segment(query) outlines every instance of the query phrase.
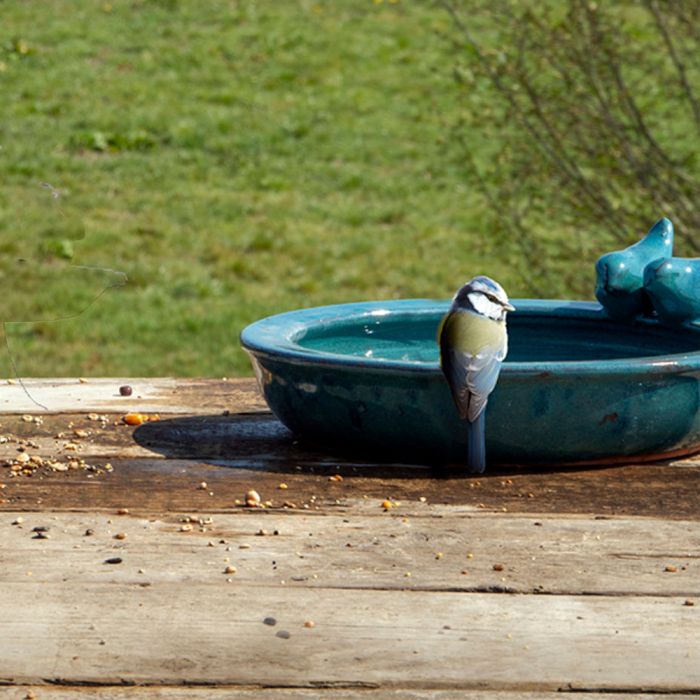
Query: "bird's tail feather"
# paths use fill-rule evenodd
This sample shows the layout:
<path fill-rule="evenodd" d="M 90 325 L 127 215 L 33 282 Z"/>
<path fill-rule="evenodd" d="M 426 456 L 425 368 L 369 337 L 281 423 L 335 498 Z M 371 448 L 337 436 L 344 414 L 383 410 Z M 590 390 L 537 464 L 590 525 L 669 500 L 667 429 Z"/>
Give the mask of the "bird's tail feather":
<path fill-rule="evenodd" d="M 485 410 L 481 412 L 474 422 L 468 422 L 468 464 L 471 472 L 476 473 L 484 473 L 486 465 L 485 432 Z"/>

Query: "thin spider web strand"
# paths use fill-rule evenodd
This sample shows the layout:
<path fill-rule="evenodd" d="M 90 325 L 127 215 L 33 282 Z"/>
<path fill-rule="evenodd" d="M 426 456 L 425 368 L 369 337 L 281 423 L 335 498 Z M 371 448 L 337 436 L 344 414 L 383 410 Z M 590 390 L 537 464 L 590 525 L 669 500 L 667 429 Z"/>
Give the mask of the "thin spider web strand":
<path fill-rule="evenodd" d="M 105 272 L 121 276 L 121 280 L 105 287 L 80 311 L 76 313 L 44 321 L 44 323 L 52 323 L 61 321 L 74 319 L 82 315 L 86 312 L 109 290 L 124 287 L 128 282 L 128 276 L 124 272 L 108 268 L 84 265 L 71 265 L 72 268 Z M 36 405 L 47 411 L 51 410 L 47 406 L 36 400 L 30 393 L 19 374 L 15 360 L 9 342 L 7 331 L 7 324 L 15 325 L 32 324 L 36 321 L 28 321 L 3 321 L 3 334 L 14 377 L 18 382 L 29 399 Z"/>

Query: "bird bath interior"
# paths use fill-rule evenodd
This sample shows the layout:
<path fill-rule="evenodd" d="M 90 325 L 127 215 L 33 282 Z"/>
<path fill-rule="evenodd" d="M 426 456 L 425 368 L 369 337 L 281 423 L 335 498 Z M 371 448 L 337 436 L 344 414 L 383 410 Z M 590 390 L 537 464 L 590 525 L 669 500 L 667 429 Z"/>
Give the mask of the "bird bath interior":
<path fill-rule="evenodd" d="M 597 303 L 536 300 L 514 300 L 517 311 L 508 316 L 510 350 L 487 408 L 486 435 L 489 462 L 505 464 L 557 464 L 649 460 L 689 453 L 700 449 L 699 389 L 700 367 L 700 330 L 691 326 L 671 330 L 646 317 L 627 324 L 610 320 Z M 466 455 L 465 426 L 456 413 L 439 364 L 436 331 L 449 302 L 423 299 L 338 305 L 290 312 L 258 321 L 242 331 L 241 342 L 251 355 L 263 393 L 272 411 L 292 430 L 310 441 L 393 460 L 437 464 L 463 463 Z"/>

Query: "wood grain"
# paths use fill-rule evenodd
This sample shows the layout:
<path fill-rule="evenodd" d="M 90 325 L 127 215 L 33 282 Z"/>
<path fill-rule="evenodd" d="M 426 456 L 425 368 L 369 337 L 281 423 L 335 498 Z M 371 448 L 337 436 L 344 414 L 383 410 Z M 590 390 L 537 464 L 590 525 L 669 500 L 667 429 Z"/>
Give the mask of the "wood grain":
<path fill-rule="evenodd" d="M 26 413 L 42 415 L 83 412 L 122 412 L 132 411 L 191 414 L 220 412 L 235 407 L 235 411 L 268 411 L 267 406 L 260 396 L 254 381 L 250 379 L 234 379 L 228 380 L 180 378 L 92 378 L 82 381 L 77 378 L 58 378 L 54 379 L 24 379 L 21 384 L 16 380 L 0 382 L 0 414 L 17 414 Z M 123 385 L 132 386 L 133 394 L 128 397 L 121 396 L 118 389 Z"/>
<path fill-rule="evenodd" d="M 29 390 L 52 410 L 40 412 L 17 385 L 0 385 L 0 464 L 0 524 L 0 686 L 0 700 L 35 695 L 59 700 L 181 697 L 244 698 L 403 698 L 492 697 L 504 700 L 533 700 L 567 692 L 598 698 L 700 693 L 700 461 L 574 469 L 500 469 L 478 477 L 418 465 L 392 464 L 318 448 L 295 438 L 267 412 L 251 380 L 92 379 L 84 383 L 74 380 L 32 380 Z M 53 460 L 83 459 L 86 466 L 53 473 L 44 467 L 13 477 L 9 464 L 21 451 Z M 129 428 L 119 420 L 126 411 L 161 413 L 161 420 Z M 270 507 L 246 509 L 241 501 L 252 487 Z M 121 383 L 134 387 L 132 398 L 118 396 Z M 24 412 L 41 417 L 39 422 L 23 419 Z M 33 527 L 48 527 L 39 539 Z M 90 412 L 107 418 L 90 421 Z"/>
<path fill-rule="evenodd" d="M 47 583 L 30 580 L 4 583 L 0 591 L 0 637 L 10 641 L 0 659 L 0 678 L 16 683 L 55 679 L 65 682 L 210 683 L 309 686 L 316 684 L 369 685 L 401 684 L 408 687 L 543 689 L 553 691 L 560 687 L 700 691 L 699 619 L 695 608 L 684 607 L 682 599 L 672 597 L 518 596 L 413 591 L 349 590 L 251 586 L 239 583 L 159 582 L 149 586 L 108 583 Z M 276 626 L 264 624 L 265 618 L 275 618 Z M 312 630 L 303 626 L 311 619 L 316 624 Z"/>
<path fill-rule="evenodd" d="M 534 513 L 594 513 L 605 516 L 638 515 L 684 519 L 700 519 L 700 466 L 686 462 L 577 469 L 492 470 L 478 478 L 459 472 L 439 471 L 426 466 L 382 463 L 336 454 L 298 440 L 269 414 L 171 416 L 133 428 L 120 422 L 121 414 L 108 414 L 105 426 L 81 413 L 44 416 L 41 424 L 25 421 L 17 414 L 0 418 L 0 434 L 8 441 L 0 444 L 0 460 L 12 459 L 21 448 L 32 454 L 64 460 L 79 457 L 95 467 L 109 462 L 115 467 L 112 474 L 99 477 L 81 470 L 58 473 L 37 472 L 33 477 L 10 477 L 9 469 L 0 467 L 0 481 L 7 486 L 0 494 L 0 508 L 88 510 L 110 508 L 123 505 L 157 513 L 190 508 L 227 509 L 251 487 L 280 505 L 285 499 L 314 508 L 335 508 L 337 500 L 368 497 L 416 501 L 422 497 L 434 503 L 455 504 L 495 511 Z M 283 499 L 277 487 L 283 481 L 290 486 Z M 198 492 L 197 485 L 204 480 L 211 487 Z M 87 432 L 87 437 L 76 438 L 75 429 Z M 330 475 L 342 475 L 343 481 L 331 482 Z"/>
<path fill-rule="evenodd" d="M 700 523 L 638 519 L 603 520 L 554 517 L 540 518 L 457 513 L 453 510 L 421 504 L 412 517 L 383 513 L 378 503 L 367 504 L 372 513 L 322 516 L 265 513 L 258 510 L 238 515 L 198 515 L 202 522 L 186 523 L 185 513 L 165 520 L 127 516 L 65 513 L 3 514 L 0 520 L 0 547 L 3 582 L 25 583 L 30 570 L 33 585 L 65 582 L 68 586 L 98 583 L 132 586 L 144 583 L 219 586 L 225 583 L 224 569 L 228 564 L 236 566 L 235 585 L 306 588 L 347 588 L 565 594 L 684 596 L 696 600 L 700 610 Z M 47 527 L 49 539 L 35 539 L 34 527 Z M 119 566 L 104 566 L 103 561 L 117 555 L 124 560 Z M 19 516 L 24 521 L 19 525 L 11 525 Z"/>

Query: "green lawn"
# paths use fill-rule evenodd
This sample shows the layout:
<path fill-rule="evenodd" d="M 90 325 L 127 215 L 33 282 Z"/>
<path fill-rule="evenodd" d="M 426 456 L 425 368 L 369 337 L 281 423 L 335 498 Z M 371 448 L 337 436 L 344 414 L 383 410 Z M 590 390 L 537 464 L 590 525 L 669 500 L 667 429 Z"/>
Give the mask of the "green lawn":
<path fill-rule="evenodd" d="M 441 36 L 450 19 L 430 2 L 357 0 L 173 1 L 4 0 L 0 9 L 0 161 L 4 178 L 0 192 L 0 234 L 3 319 L 37 322 L 7 326 L 9 342 L 21 376 L 80 375 L 232 375 L 249 373 L 248 360 L 237 345 L 240 328 L 259 317 L 297 307 L 373 298 L 448 297 L 469 276 L 482 272 L 497 277 L 516 298 L 526 290 L 507 260 L 490 254 L 482 198 L 465 184 L 462 165 L 446 145 L 448 131 L 465 105 L 458 102 L 449 47 Z M 84 314 L 57 322 L 50 319 L 78 314 L 105 285 L 119 283 L 120 275 L 73 266 L 103 266 L 127 274 L 129 284 L 107 291 Z M 13 373 L 2 352 L 4 377 Z"/>

